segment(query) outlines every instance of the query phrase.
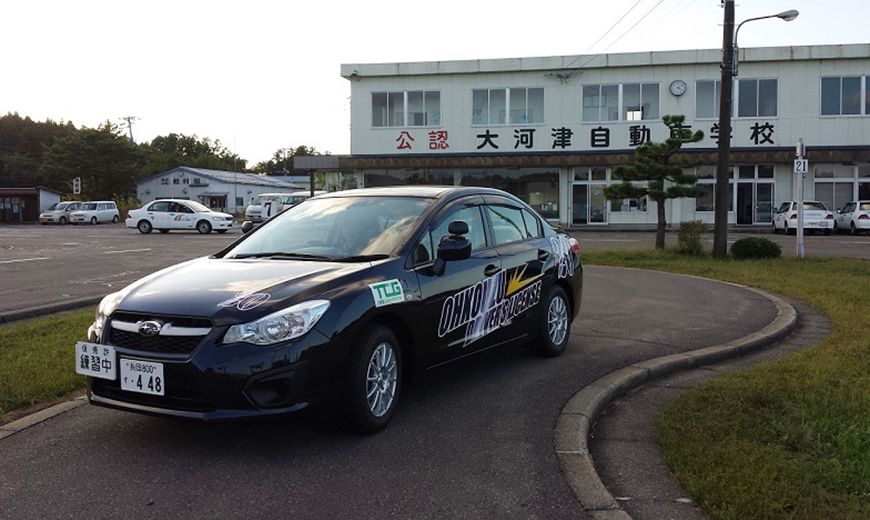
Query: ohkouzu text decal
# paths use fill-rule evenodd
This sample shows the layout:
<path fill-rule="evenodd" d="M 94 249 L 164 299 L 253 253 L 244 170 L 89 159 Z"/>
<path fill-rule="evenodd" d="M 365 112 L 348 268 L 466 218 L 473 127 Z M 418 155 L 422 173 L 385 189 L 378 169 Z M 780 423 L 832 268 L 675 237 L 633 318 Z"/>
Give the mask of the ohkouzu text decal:
<path fill-rule="evenodd" d="M 441 337 L 464 326 L 465 330 L 463 346 L 466 346 L 499 328 L 508 325 L 516 316 L 529 309 L 540 301 L 542 280 L 540 275 L 526 279 L 522 278 L 526 270 L 525 266 L 515 269 L 513 276 L 508 277 L 507 272 L 503 270 L 447 298 L 443 305 L 437 334 Z"/>

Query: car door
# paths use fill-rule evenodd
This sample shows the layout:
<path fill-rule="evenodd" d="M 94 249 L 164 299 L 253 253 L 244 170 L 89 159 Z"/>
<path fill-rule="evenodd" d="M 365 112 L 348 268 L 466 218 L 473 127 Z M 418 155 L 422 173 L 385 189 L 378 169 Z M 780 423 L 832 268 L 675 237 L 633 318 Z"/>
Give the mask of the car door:
<path fill-rule="evenodd" d="M 485 210 L 492 232 L 492 238 L 507 280 L 503 296 L 504 304 L 509 311 L 502 313 L 502 327 L 497 331 L 494 339 L 500 342 L 520 340 L 535 333 L 539 323 L 539 302 L 553 281 L 544 279 L 546 264 L 554 262 L 549 241 L 544 238 L 539 220 L 526 208 L 507 198 L 487 196 Z"/>
<path fill-rule="evenodd" d="M 194 229 L 195 225 L 195 212 L 184 203 L 177 203 L 176 212 L 176 216 L 173 218 L 176 225 L 176 229 Z"/>
<path fill-rule="evenodd" d="M 103 203 L 98 205 L 98 220 L 101 222 L 111 222 L 112 218 L 112 213 L 110 205 L 107 203 Z"/>
<path fill-rule="evenodd" d="M 491 247 L 482 207 L 483 199 L 478 196 L 462 197 L 447 206 L 434 217 L 427 231 L 418 241 L 411 253 L 411 263 L 420 283 L 422 312 L 420 326 L 427 357 L 433 365 L 468 354 L 489 344 L 482 327 L 487 308 L 493 302 L 503 283 L 499 258 L 495 250 Z M 443 273 L 437 273 L 434 267 L 438 243 L 446 236 L 449 223 L 458 219 L 468 224 L 469 232 L 466 236 L 471 243 L 472 250 L 469 259 L 446 262 Z"/>
<path fill-rule="evenodd" d="M 856 203 L 850 202 L 845 205 L 836 216 L 838 228 L 842 230 L 848 230 L 852 219 L 853 213 L 857 205 Z"/>
<path fill-rule="evenodd" d="M 155 201 L 147 208 L 146 213 L 147 217 L 151 222 L 153 228 L 158 229 L 169 229 L 168 214 L 171 202 L 167 201 Z"/>

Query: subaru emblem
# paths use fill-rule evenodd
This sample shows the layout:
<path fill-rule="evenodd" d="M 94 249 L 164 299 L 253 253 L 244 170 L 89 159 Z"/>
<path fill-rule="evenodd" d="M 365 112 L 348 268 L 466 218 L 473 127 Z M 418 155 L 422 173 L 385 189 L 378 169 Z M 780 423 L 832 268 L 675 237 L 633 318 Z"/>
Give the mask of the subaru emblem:
<path fill-rule="evenodd" d="M 139 333 L 145 336 L 154 336 L 159 333 L 163 326 L 161 322 L 154 320 L 139 322 L 138 328 Z"/>

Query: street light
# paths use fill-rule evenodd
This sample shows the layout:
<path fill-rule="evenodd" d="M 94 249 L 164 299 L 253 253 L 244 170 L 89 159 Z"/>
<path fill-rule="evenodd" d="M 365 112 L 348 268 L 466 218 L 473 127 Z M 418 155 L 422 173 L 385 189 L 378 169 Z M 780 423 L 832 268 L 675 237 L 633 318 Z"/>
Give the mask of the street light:
<path fill-rule="evenodd" d="M 734 0 L 722 0 L 724 15 L 720 94 L 718 155 L 715 195 L 714 237 L 712 255 L 717 258 L 727 258 L 727 219 L 729 202 L 730 150 L 733 76 L 737 76 L 737 50 L 736 37 L 741 26 L 748 22 L 768 18 L 779 18 L 785 21 L 794 20 L 799 14 L 797 10 L 789 10 L 777 14 L 747 19 L 739 24 L 735 34 L 734 27 Z"/>
<path fill-rule="evenodd" d="M 793 21 L 795 19 L 799 16 L 799 11 L 795 10 L 789 10 L 776 14 L 751 18 L 742 21 L 737 27 L 734 38 L 732 64 L 732 76 L 738 76 L 739 56 L 739 51 L 738 40 L 740 28 L 747 22 L 771 18 L 779 18 L 787 22 Z"/>

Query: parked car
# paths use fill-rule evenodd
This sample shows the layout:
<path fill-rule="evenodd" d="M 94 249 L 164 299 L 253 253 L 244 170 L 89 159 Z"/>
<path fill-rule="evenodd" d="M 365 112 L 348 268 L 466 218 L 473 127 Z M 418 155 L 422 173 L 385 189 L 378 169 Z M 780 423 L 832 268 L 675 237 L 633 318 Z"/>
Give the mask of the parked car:
<path fill-rule="evenodd" d="M 39 215 L 39 223 L 45 225 L 51 223 L 56 223 L 62 225 L 69 223 L 71 213 L 79 209 L 82 203 L 79 201 L 66 201 L 53 204 Z"/>
<path fill-rule="evenodd" d="M 82 203 L 78 209 L 70 214 L 70 222 L 73 224 L 88 223 L 92 225 L 109 222 L 118 223 L 120 219 L 120 214 L 114 201 L 91 201 Z"/>
<path fill-rule="evenodd" d="M 834 230 L 837 232 L 844 232 L 848 231 L 855 235 L 863 231 L 870 234 L 870 200 L 864 200 L 860 201 L 852 201 L 848 203 L 841 209 L 837 211 L 834 222 Z"/>
<path fill-rule="evenodd" d="M 124 224 L 129 228 L 137 228 L 141 234 L 149 234 L 154 228 L 163 233 L 167 233 L 171 230 L 196 230 L 202 234 L 207 234 L 214 230 L 218 233 L 225 233 L 234 226 L 234 217 L 227 213 L 214 211 L 200 203 L 194 201 L 179 199 L 160 199 L 147 204 L 141 208 L 129 211 Z"/>
<path fill-rule="evenodd" d="M 265 193 L 254 197 L 251 203 L 246 207 L 245 214 L 245 220 L 257 223 L 262 222 L 299 203 L 311 196 L 310 190 L 306 190 L 289 193 Z M 315 196 L 326 193 L 325 191 L 314 191 Z"/>
<path fill-rule="evenodd" d="M 805 231 L 809 231 L 822 232 L 826 235 L 830 235 L 832 231 L 834 223 L 834 219 L 833 215 L 822 202 L 816 201 L 805 201 L 803 204 L 803 213 L 804 227 Z M 786 201 L 781 204 L 774 213 L 773 218 L 773 232 L 777 234 L 780 230 L 787 234 L 792 234 L 796 233 L 798 222 L 798 215 L 797 211 L 798 203 L 794 201 Z"/>
<path fill-rule="evenodd" d="M 204 420 L 223 420 L 291 413 L 336 396 L 349 424 L 361 432 L 374 432 L 387 424 L 395 410 L 408 374 L 416 368 L 432 367 L 501 345 L 525 344 L 544 357 L 563 353 L 582 299 L 582 271 L 577 240 L 558 232 L 516 196 L 491 188 L 402 186 L 337 192 L 311 198 L 282 213 L 215 254 L 162 270 L 102 299 L 86 341 L 76 344 L 76 372 L 89 376 L 91 404 L 129 411 Z"/>

